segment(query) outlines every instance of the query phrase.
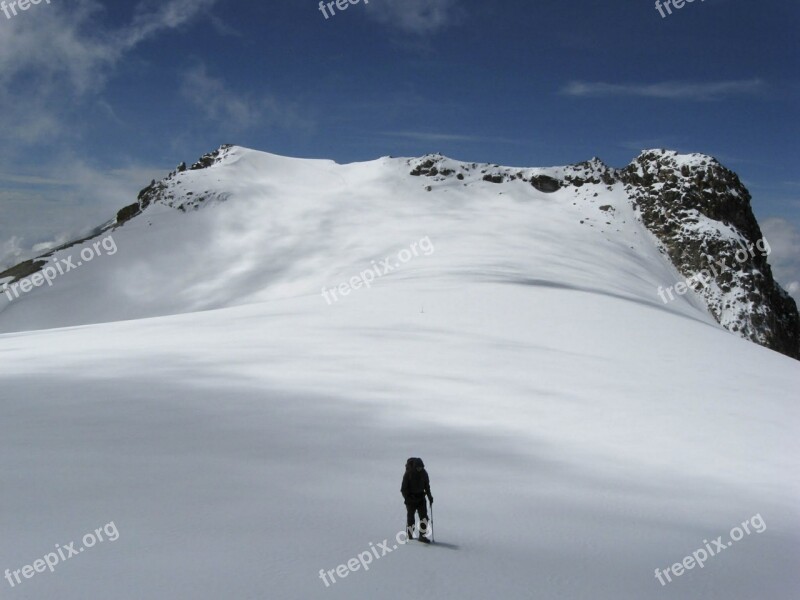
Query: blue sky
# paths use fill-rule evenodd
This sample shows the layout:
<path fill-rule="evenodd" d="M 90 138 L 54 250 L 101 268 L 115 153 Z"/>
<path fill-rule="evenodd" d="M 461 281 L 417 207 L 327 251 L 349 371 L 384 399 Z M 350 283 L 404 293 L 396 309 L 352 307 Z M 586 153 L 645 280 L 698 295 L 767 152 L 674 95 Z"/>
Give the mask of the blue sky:
<path fill-rule="evenodd" d="M 800 174 L 797 169 L 800 89 L 797 33 L 800 7 L 790 0 L 695 0 L 662 19 L 652 1 L 573 0 L 502 1 L 434 0 L 364 0 L 326 19 L 313 0 L 166 0 L 142 2 L 45 0 L 7 19 L 0 11 L 0 104 L 4 111 L 0 150 L 0 264 L 30 254 L 34 244 L 66 237 L 109 218 L 153 178 L 226 142 L 286 155 L 329 158 L 342 162 L 439 151 L 454 158 L 519 166 L 544 166 L 571 163 L 598 156 L 613 166 L 624 166 L 643 148 L 658 147 L 712 154 L 738 173 L 754 195 L 753 207 L 774 249 L 773 262 L 784 285 L 800 280 Z"/>

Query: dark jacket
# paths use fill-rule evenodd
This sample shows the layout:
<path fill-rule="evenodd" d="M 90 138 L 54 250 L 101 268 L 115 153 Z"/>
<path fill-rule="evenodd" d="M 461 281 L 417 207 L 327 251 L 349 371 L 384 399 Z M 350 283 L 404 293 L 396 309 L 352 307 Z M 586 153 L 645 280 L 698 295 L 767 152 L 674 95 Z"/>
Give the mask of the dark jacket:
<path fill-rule="evenodd" d="M 401 492 L 406 502 L 413 501 L 421 501 L 425 496 L 432 499 L 429 476 L 420 458 L 415 460 L 407 469 L 403 477 L 401 488 Z M 416 469 L 421 466 L 421 470 Z"/>

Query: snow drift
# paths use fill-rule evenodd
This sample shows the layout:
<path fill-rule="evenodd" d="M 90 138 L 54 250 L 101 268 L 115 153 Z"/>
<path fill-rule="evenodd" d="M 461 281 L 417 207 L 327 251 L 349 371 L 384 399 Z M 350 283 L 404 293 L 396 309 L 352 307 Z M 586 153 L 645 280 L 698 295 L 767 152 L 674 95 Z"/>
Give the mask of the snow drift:
<path fill-rule="evenodd" d="M 17 569 L 113 520 L 120 536 L 5 590 L 10 597 L 215 598 L 541 598 L 606 599 L 795 597 L 800 582 L 795 565 L 800 535 L 798 514 L 797 361 L 732 335 L 717 323 L 704 298 L 692 291 L 665 305 L 655 291 L 681 277 L 632 202 L 625 182 L 599 162 L 564 168 L 520 169 L 462 163 L 438 156 L 341 165 L 328 161 L 290 159 L 228 146 L 153 186 L 94 238 L 60 250 L 27 269 L 40 270 L 112 235 L 116 249 L 2 305 L 0 337 L 2 500 L 0 568 Z M 328 587 L 319 577 L 403 529 L 404 513 L 399 486 L 406 457 L 423 456 L 432 478 L 436 546 L 404 545 Z M 757 514 L 767 525 L 662 586 L 654 571 L 667 569 Z M 352 279 L 388 259 L 395 268 L 365 287 Z M 434 250 L 402 259 L 400 253 L 426 237 Z M 336 302 L 326 302 L 321 290 L 341 290 Z"/>

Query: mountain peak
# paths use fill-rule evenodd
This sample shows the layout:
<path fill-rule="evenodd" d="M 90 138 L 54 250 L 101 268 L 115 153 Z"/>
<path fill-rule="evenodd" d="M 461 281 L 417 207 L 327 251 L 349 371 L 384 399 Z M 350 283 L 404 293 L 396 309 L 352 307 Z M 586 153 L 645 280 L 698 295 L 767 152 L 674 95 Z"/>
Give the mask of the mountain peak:
<path fill-rule="evenodd" d="M 762 233 L 751 207 L 751 196 L 736 174 L 711 157 L 701 154 L 684 154 L 663 150 L 648 150 L 641 153 L 620 175 L 640 219 L 657 240 L 659 246 L 695 293 L 702 297 L 713 317 L 727 329 L 751 340 L 800 360 L 800 319 L 795 301 L 776 283 L 767 259 L 772 249 Z"/>
<path fill-rule="evenodd" d="M 709 156 L 646 149 L 624 169 L 613 169 L 597 158 L 562 167 L 515 167 L 460 161 L 436 153 L 414 158 L 388 158 L 341 165 L 329 160 L 289 158 L 227 144 L 202 156 L 188 168 L 184 162 L 160 181 L 153 181 L 97 235 L 109 232 L 137 251 L 125 253 L 132 265 L 150 264 L 150 276 L 162 287 L 169 309 L 130 294 L 117 301 L 140 303 L 134 314 L 147 315 L 212 308 L 290 294 L 306 294 L 330 282 L 330 277 L 355 272 L 380 254 L 424 236 L 449 241 L 441 263 L 416 273 L 427 281 L 452 278 L 554 286 L 622 297 L 658 306 L 663 302 L 655 290 L 681 289 L 668 311 L 719 324 L 740 336 L 796 358 L 800 357 L 800 320 L 795 303 L 774 280 L 766 257 L 768 247 L 750 207 L 750 195 L 737 176 Z M 13 282 L 43 268 L 69 244 L 0 275 Z M 29 311 L 29 323 L 40 323 L 36 305 L 19 301 L 13 306 L 16 316 Z M 85 318 L 95 319 L 102 311 L 112 320 L 117 314 L 107 302 Z M 67 324 L 52 316 L 61 313 L 55 307 L 44 321 L 57 326 Z M 163 263 L 163 255 L 176 257 L 169 267 Z M 487 235 L 488 230 L 504 232 L 503 236 Z M 220 210 L 197 210 L 208 205 Z M 117 278 L 108 274 L 107 286 Z M 163 248 L 155 256 L 151 247 Z"/>

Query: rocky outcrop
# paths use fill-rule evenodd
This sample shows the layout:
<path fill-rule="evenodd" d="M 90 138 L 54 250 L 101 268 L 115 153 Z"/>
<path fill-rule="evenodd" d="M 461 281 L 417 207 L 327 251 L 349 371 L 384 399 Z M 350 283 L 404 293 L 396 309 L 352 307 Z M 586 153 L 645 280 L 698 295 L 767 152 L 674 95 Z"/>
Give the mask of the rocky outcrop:
<path fill-rule="evenodd" d="M 121 209 L 116 216 L 116 226 L 121 225 L 142 213 L 146 208 L 155 203 L 162 203 L 182 211 L 190 209 L 195 209 L 201 204 L 209 200 L 225 200 L 226 196 L 212 193 L 198 194 L 189 191 L 185 197 L 174 189 L 180 175 L 187 172 L 186 164 L 182 162 L 162 180 L 158 181 L 152 180 L 150 185 L 140 191 L 136 202 Z M 223 161 L 233 146 L 226 143 L 216 150 L 200 157 L 188 170 L 193 171 L 209 168 Z"/>
<path fill-rule="evenodd" d="M 195 163 L 190 168 L 190 170 L 198 170 L 208 168 L 222 161 L 233 147 L 231 144 L 223 144 L 220 148 L 204 155 Z M 179 173 L 185 170 L 185 163 L 181 163 L 178 169 Z"/>
<path fill-rule="evenodd" d="M 538 190 L 545 193 L 552 193 L 561 189 L 561 182 L 555 178 L 544 175 L 531 176 L 531 185 Z"/>
<path fill-rule="evenodd" d="M 429 178 L 433 182 L 444 182 L 454 176 L 466 185 L 485 183 L 500 185 L 518 182 L 528 183 L 541 192 L 550 193 L 593 186 L 594 197 L 616 185 L 623 184 L 640 220 L 653 235 L 656 242 L 688 284 L 704 301 L 711 315 L 725 328 L 745 338 L 800 360 L 800 317 L 795 302 L 774 279 L 767 259 L 770 249 L 763 237 L 750 205 L 751 196 L 736 175 L 710 157 L 698 154 L 684 155 L 662 150 L 643 151 L 628 167 L 618 170 L 610 167 L 597 158 L 563 168 L 523 169 L 454 161 L 437 153 L 410 160 L 410 175 Z M 613 212 L 612 205 L 602 205 L 599 209 L 609 215 Z M 426 184 L 425 189 L 430 192 L 434 186 Z"/>
<path fill-rule="evenodd" d="M 40 271 L 48 262 L 39 258 L 25 261 L 14 266 L 0 273 L 0 279 L 11 278 L 9 282 L 14 282 L 22 279 Z"/>
<path fill-rule="evenodd" d="M 541 192 L 550 193 L 558 191 L 562 186 L 562 181 L 549 175 L 534 173 L 535 169 L 528 169 L 522 170 L 496 165 L 480 165 L 476 163 L 461 163 L 447 158 L 439 154 L 432 154 L 408 162 L 413 167 L 409 174 L 418 177 L 424 176 L 432 178 L 436 181 L 443 181 L 453 176 L 460 181 L 464 181 L 468 178 L 495 184 L 499 184 L 518 180 L 528 183 Z"/>
<path fill-rule="evenodd" d="M 795 301 L 775 281 L 767 259 L 771 248 L 764 238 L 751 208 L 751 196 L 737 176 L 714 159 L 703 155 L 684 155 L 662 150 L 645 151 L 619 174 L 642 222 L 653 235 L 678 271 L 685 277 L 694 291 L 704 299 L 710 312 L 724 327 L 746 338 L 796 359 L 800 359 L 800 319 Z"/>

